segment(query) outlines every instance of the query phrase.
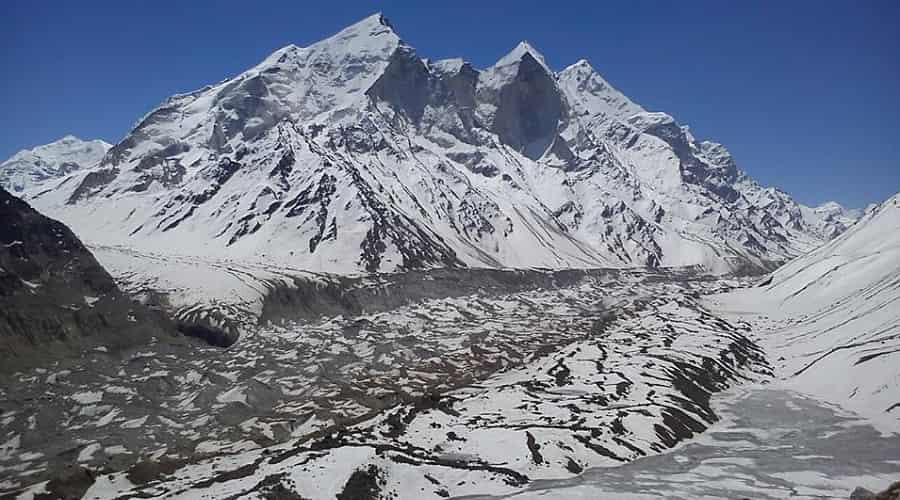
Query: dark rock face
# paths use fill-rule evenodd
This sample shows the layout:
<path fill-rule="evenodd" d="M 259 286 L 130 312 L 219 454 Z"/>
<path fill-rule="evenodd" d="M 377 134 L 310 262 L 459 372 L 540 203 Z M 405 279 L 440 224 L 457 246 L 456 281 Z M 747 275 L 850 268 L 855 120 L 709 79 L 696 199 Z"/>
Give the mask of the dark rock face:
<path fill-rule="evenodd" d="M 464 63 L 461 67 L 458 73 L 448 76 L 445 81 L 455 103 L 462 109 L 473 110 L 476 104 L 475 100 L 475 96 L 478 76 L 478 72 L 472 68 L 470 64 Z"/>
<path fill-rule="evenodd" d="M 376 500 L 381 498 L 381 491 L 384 481 L 378 468 L 373 465 L 369 465 L 367 469 L 360 469 L 354 472 L 351 476 L 341 492 L 336 495 L 338 500 Z"/>
<path fill-rule="evenodd" d="M 85 343 L 124 344 L 161 330 L 158 321 L 152 313 L 125 297 L 110 276 L 70 230 L 63 224 L 40 214 L 23 201 L 0 188 L 0 359 L 5 359 L 4 368 L 29 363 L 34 352 L 65 350 Z"/>
<path fill-rule="evenodd" d="M 436 128 L 468 144 L 478 144 L 482 142 L 472 130 L 478 126 L 475 114 L 478 72 L 466 63 L 460 63 L 459 67 L 449 71 L 427 66 L 411 47 L 401 46 L 392 56 L 384 72 L 367 92 L 367 96 L 377 102 L 387 103 L 424 134 L 431 137 L 432 129 Z"/>
<path fill-rule="evenodd" d="M 95 480 L 96 472 L 77 465 L 74 465 L 49 481 L 46 487 L 46 492 L 35 495 L 35 500 L 55 500 L 59 499 L 70 500 L 80 499 Z"/>
<path fill-rule="evenodd" d="M 883 491 L 876 496 L 876 500 L 900 500 L 900 481 L 894 483 L 887 489 Z"/>
<path fill-rule="evenodd" d="M 564 106 L 554 80 L 544 67 L 531 54 L 525 54 L 519 64 L 517 76 L 507 85 L 500 89 L 499 102 L 492 129 L 496 132 L 502 141 L 532 159 L 538 159 L 552 143 L 556 135 L 559 122 L 563 115 Z"/>
<path fill-rule="evenodd" d="M 119 173 L 118 168 L 107 168 L 90 172 L 82 181 L 69 198 L 67 204 L 74 204 L 80 200 L 88 198 L 101 190 L 107 185 L 116 179 Z"/>
<path fill-rule="evenodd" d="M 875 500 L 875 493 L 865 488 L 859 487 L 855 488 L 850 496 L 850 500 Z"/>
<path fill-rule="evenodd" d="M 850 500 L 900 500 L 900 481 L 894 483 L 885 490 L 877 494 L 863 487 L 857 487 L 850 495 Z"/>
<path fill-rule="evenodd" d="M 411 48 L 402 47 L 395 52 L 385 71 L 367 93 L 370 97 L 382 100 L 390 103 L 396 108 L 403 111 L 413 123 L 420 121 L 429 98 L 431 85 L 429 71 Z"/>

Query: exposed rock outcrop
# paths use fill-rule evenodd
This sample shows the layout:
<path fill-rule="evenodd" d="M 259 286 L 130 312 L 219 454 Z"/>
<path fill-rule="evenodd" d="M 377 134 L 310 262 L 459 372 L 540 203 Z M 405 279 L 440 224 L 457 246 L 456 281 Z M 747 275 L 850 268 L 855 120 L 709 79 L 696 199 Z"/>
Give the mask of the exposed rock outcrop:
<path fill-rule="evenodd" d="M 114 281 L 75 235 L 63 224 L 40 214 L 23 201 L 0 187 L 0 358 L 4 359 L 3 369 L 31 363 L 34 352 L 66 352 L 81 346 L 99 344 L 112 346 L 125 345 L 164 331 L 160 318 L 141 305 L 133 302 L 121 292 Z"/>

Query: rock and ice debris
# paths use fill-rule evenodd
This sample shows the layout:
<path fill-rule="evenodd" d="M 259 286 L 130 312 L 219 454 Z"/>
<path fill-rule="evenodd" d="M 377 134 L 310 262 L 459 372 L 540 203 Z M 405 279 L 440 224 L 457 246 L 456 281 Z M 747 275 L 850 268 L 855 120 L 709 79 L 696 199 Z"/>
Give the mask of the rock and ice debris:
<path fill-rule="evenodd" d="M 128 490 L 161 497 L 186 488 L 190 495 L 228 496 L 266 485 L 290 489 L 309 499 L 342 491 L 364 475 L 378 478 L 379 489 L 401 493 L 416 484 L 432 496 L 512 492 L 533 480 L 569 477 L 590 467 L 615 465 L 663 451 L 703 431 L 718 418 L 709 406 L 711 394 L 748 380 L 765 380 L 771 373 L 760 350 L 747 336 L 747 326 L 711 316 L 692 296 L 721 286 L 721 282 L 693 278 L 688 274 L 609 270 L 586 273 L 567 285 L 563 275 L 534 275 L 564 284 L 512 293 L 500 292 L 433 298 L 382 310 L 293 322 L 275 321 L 246 336 L 226 351 L 210 346 L 158 342 L 133 354 L 94 351 L 43 391 L 44 401 L 30 400 L 32 374 L 23 372 L 3 388 L 3 398 L 21 402 L 6 432 L 25 436 L 20 454 L 38 452 L 32 467 L 57 471 L 67 461 L 61 451 L 78 446 L 80 461 L 87 466 L 112 466 L 123 472 L 98 480 L 96 488 L 121 494 Z M 136 483 L 125 479 L 162 445 L 166 450 L 155 459 L 180 464 L 171 471 L 171 483 Z M 31 468 L 19 478 L 23 486 L 39 478 Z M 37 438 L 50 431 L 65 437 L 52 443 Z M 21 455 L 11 454 L 7 463 L 15 463 Z M 24 429 L 31 418 L 38 428 Z M 104 450 L 121 445 L 114 455 Z"/>

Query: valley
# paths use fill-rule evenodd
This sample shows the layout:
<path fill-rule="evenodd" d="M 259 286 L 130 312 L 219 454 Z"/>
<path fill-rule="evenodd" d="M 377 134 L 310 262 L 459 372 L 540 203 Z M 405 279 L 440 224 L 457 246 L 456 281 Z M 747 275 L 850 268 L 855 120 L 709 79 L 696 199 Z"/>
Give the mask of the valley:
<path fill-rule="evenodd" d="M 810 207 L 743 171 L 724 145 L 699 137 L 668 113 L 650 110 L 618 91 L 583 58 L 557 71 L 531 43 L 523 42 L 483 69 L 465 60 L 422 57 L 379 12 L 307 46 L 286 45 L 237 75 L 167 99 L 141 117 L 116 144 L 70 137 L 18 152 L 0 165 L 0 498 L 353 500 L 547 498 L 679 499 L 874 498 L 854 489 L 884 490 L 900 476 L 900 193 L 858 210 L 832 202 Z"/>
<path fill-rule="evenodd" d="M 595 270 L 573 273 L 507 272 L 528 291 L 426 299 L 380 312 L 327 316 L 314 321 L 270 321 L 225 350 L 184 340 L 160 339 L 132 351 L 110 353 L 100 347 L 71 363 L 19 373 L 4 384 L 5 472 L 19 471 L 16 487 L 65 470 L 73 460 L 81 466 L 109 473 L 90 490 L 112 488 L 96 498 L 132 494 L 167 496 L 184 489 L 184 495 L 226 496 L 285 475 L 313 489 L 297 491 L 302 497 L 328 496 L 322 488 L 345 484 L 355 467 L 372 466 L 401 497 L 413 485 L 423 485 L 436 497 L 483 492 L 486 482 L 497 482 L 496 492 L 510 491 L 536 479 L 568 477 L 592 466 L 619 464 L 664 450 L 698 434 L 718 419 L 710 406 L 710 394 L 744 382 L 768 380 L 772 373 L 761 351 L 747 336 L 747 325 L 723 321 L 707 312 L 694 297 L 728 285 L 684 272 Z M 134 464 L 146 461 L 175 464 L 164 484 L 134 482 Z M 477 282 L 477 270 L 437 274 L 435 288 L 446 288 L 449 281 Z M 223 478 L 201 488 L 196 473 L 210 466 Z M 232 465 L 241 463 L 240 481 L 228 481 Z M 332 461 L 352 451 L 357 465 L 342 457 L 339 470 Z M 48 443 L 40 436 L 66 436 Z M 304 476 L 294 466 L 308 463 Z"/>

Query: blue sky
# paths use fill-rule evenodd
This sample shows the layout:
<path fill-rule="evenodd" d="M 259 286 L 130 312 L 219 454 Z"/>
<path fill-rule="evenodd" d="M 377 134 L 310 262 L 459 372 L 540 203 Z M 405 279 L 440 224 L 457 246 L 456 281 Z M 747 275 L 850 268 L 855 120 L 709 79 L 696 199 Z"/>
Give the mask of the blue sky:
<path fill-rule="evenodd" d="M 589 1 L 581 2 L 513 1 L 394 2 L 208 1 L 11 1 L 5 2 L 0 31 L 4 91 L 0 93 L 0 157 L 71 134 L 117 142 L 139 118 L 169 95 L 194 89 L 241 72 L 288 42 L 306 46 L 377 10 L 385 13 L 401 36 L 426 58 L 461 57 L 486 67 L 525 38 L 538 48 L 556 70 L 584 57 L 615 86 L 648 109 L 668 112 L 699 136 L 725 143 L 745 170 L 765 184 L 781 187 L 809 205 L 833 199 L 850 206 L 865 206 L 900 190 L 900 1 Z"/>

